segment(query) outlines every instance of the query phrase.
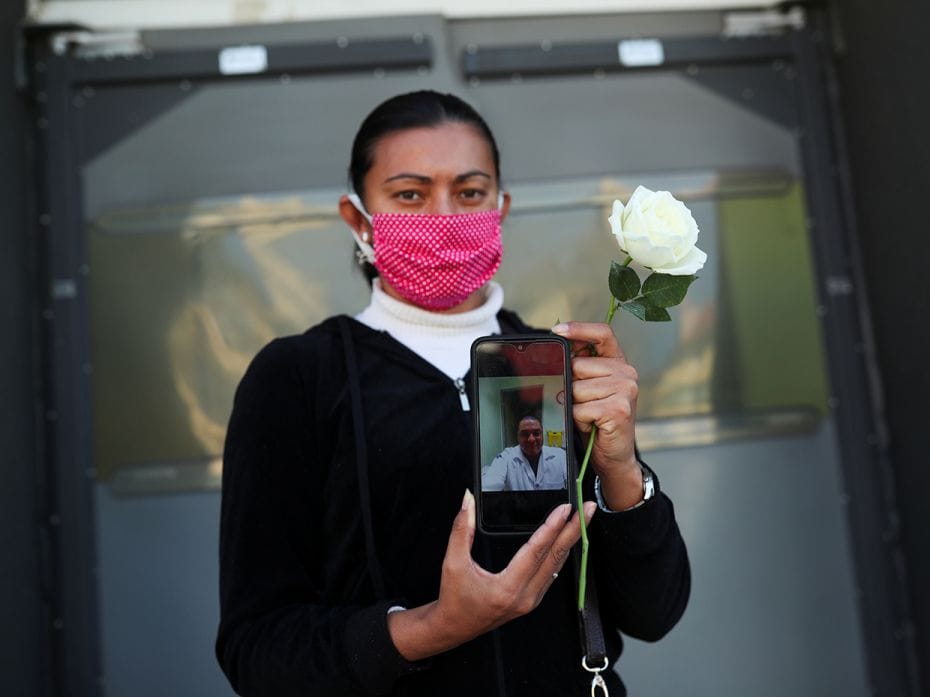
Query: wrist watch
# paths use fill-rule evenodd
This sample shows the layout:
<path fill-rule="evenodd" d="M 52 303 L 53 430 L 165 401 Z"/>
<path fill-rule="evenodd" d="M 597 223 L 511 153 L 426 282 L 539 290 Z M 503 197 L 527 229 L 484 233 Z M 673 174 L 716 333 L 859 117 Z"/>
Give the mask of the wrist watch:
<path fill-rule="evenodd" d="M 641 505 L 654 496 L 655 492 L 655 487 L 653 473 L 649 468 L 640 463 L 643 477 L 643 500 L 637 505 Z"/>
<path fill-rule="evenodd" d="M 654 476 L 651 470 L 641 462 L 640 464 L 643 483 L 643 497 L 641 501 L 626 509 L 620 512 L 632 510 L 641 506 L 647 501 L 655 495 L 655 487 Z M 601 510 L 612 513 L 616 511 L 608 507 L 602 496 L 600 478 L 596 476 L 595 481 L 595 493 L 598 505 Z"/>

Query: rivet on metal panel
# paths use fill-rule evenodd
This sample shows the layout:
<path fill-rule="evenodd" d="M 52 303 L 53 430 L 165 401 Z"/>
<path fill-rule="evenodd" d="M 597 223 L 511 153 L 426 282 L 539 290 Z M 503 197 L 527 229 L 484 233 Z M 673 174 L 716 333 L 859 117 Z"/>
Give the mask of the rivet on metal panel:
<path fill-rule="evenodd" d="M 466 47 L 466 51 L 469 55 L 473 55 L 477 54 L 478 50 L 478 46 L 475 44 L 468 44 Z"/>
<path fill-rule="evenodd" d="M 385 76 L 385 72 L 384 68 L 379 67 L 374 69 L 373 74 L 375 78 L 382 78 Z"/>
<path fill-rule="evenodd" d="M 478 87 L 480 84 L 480 79 L 476 77 L 472 77 L 469 81 L 469 86 L 472 87 Z"/>
<path fill-rule="evenodd" d="M 595 80 L 602 80 L 606 77 L 606 73 L 604 69 L 598 68 L 593 71 L 593 76 Z"/>
<path fill-rule="evenodd" d="M 344 49 L 349 45 L 349 41 L 347 37 L 342 36 L 337 38 L 336 43 L 339 48 Z"/>
<path fill-rule="evenodd" d="M 541 41 L 540 46 L 541 50 L 545 52 L 551 51 L 552 47 L 552 43 L 549 39 Z"/>
<path fill-rule="evenodd" d="M 695 76 L 699 74 L 700 70 L 699 65 L 692 63 L 687 66 L 686 71 L 689 76 Z"/>
<path fill-rule="evenodd" d="M 74 299 L 77 295 L 77 285 L 73 279 L 55 279 L 52 284 L 51 293 L 52 297 L 56 299 Z"/>
<path fill-rule="evenodd" d="M 289 74 L 283 73 L 279 78 L 279 80 L 282 85 L 286 85 L 290 84 L 291 80 L 291 78 Z"/>
<path fill-rule="evenodd" d="M 831 276 L 826 278 L 826 285 L 828 294 L 832 296 L 843 296 L 852 294 L 854 287 L 852 282 L 848 277 L 840 276 Z"/>
<path fill-rule="evenodd" d="M 416 32 L 418 33 L 413 34 L 412 39 L 413 43 L 418 44 L 422 44 L 425 39 L 424 34 L 420 32 Z"/>

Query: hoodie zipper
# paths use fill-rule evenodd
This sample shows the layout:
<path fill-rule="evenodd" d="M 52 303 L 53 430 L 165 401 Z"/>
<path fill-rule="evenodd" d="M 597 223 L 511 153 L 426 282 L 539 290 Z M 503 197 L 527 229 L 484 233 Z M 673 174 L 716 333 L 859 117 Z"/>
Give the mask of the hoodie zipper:
<path fill-rule="evenodd" d="M 461 405 L 463 411 L 470 411 L 470 404 L 463 378 L 458 378 L 454 380 L 454 384 L 458 391 Z"/>

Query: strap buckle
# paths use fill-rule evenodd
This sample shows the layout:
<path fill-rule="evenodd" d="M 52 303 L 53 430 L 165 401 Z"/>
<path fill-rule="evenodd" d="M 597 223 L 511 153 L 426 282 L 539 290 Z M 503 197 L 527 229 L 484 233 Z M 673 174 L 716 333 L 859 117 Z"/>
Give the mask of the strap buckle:
<path fill-rule="evenodd" d="M 609 661 L 605 655 L 602 667 L 592 667 L 587 664 L 587 656 L 582 657 L 582 666 L 585 670 L 594 674 L 591 684 L 591 697 L 598 697 L 598 688 L 602 693 L 603 697 L 609 697 L 607 686 L 603 678 L 600 673 L 607 668 Z"/>

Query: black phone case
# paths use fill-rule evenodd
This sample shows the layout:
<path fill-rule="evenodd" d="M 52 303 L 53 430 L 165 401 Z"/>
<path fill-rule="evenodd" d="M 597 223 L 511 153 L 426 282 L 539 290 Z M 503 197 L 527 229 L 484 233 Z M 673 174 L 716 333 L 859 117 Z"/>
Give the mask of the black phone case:
<path fill-rule="evenodd" d="M 477 346 L 486 343 L 526 344 L 544 340 L 551 343 L 555 342 L 562 345 L 564 358 L 563 372 L 565 388 L 563 408 L 565 428 L 564 433 L 568 482 L 567 497 L 550 507 L 550 511 L 562 503 L 571 503 L 573 512 L 577 508 L 576 483 L 577 475 L 577 465 L 574 444 L 575 429 L 572 414 L 571 377 L 571 353 L 569 341 L 552 333 L 541 334 L 495 335 L 480 337 L 473 342 L 471 348 L 471 393 L 473 397 L 472 411 L 473 431 L 473 463 L 477 526 L 484 535 L 530 536 L 546 518 L 533 525 L 521 525 L 485 527 L 484 522 L 484 506 L 481 482 L 482 465 L 481 458 L 479 379 L 477 359 Z"/>

